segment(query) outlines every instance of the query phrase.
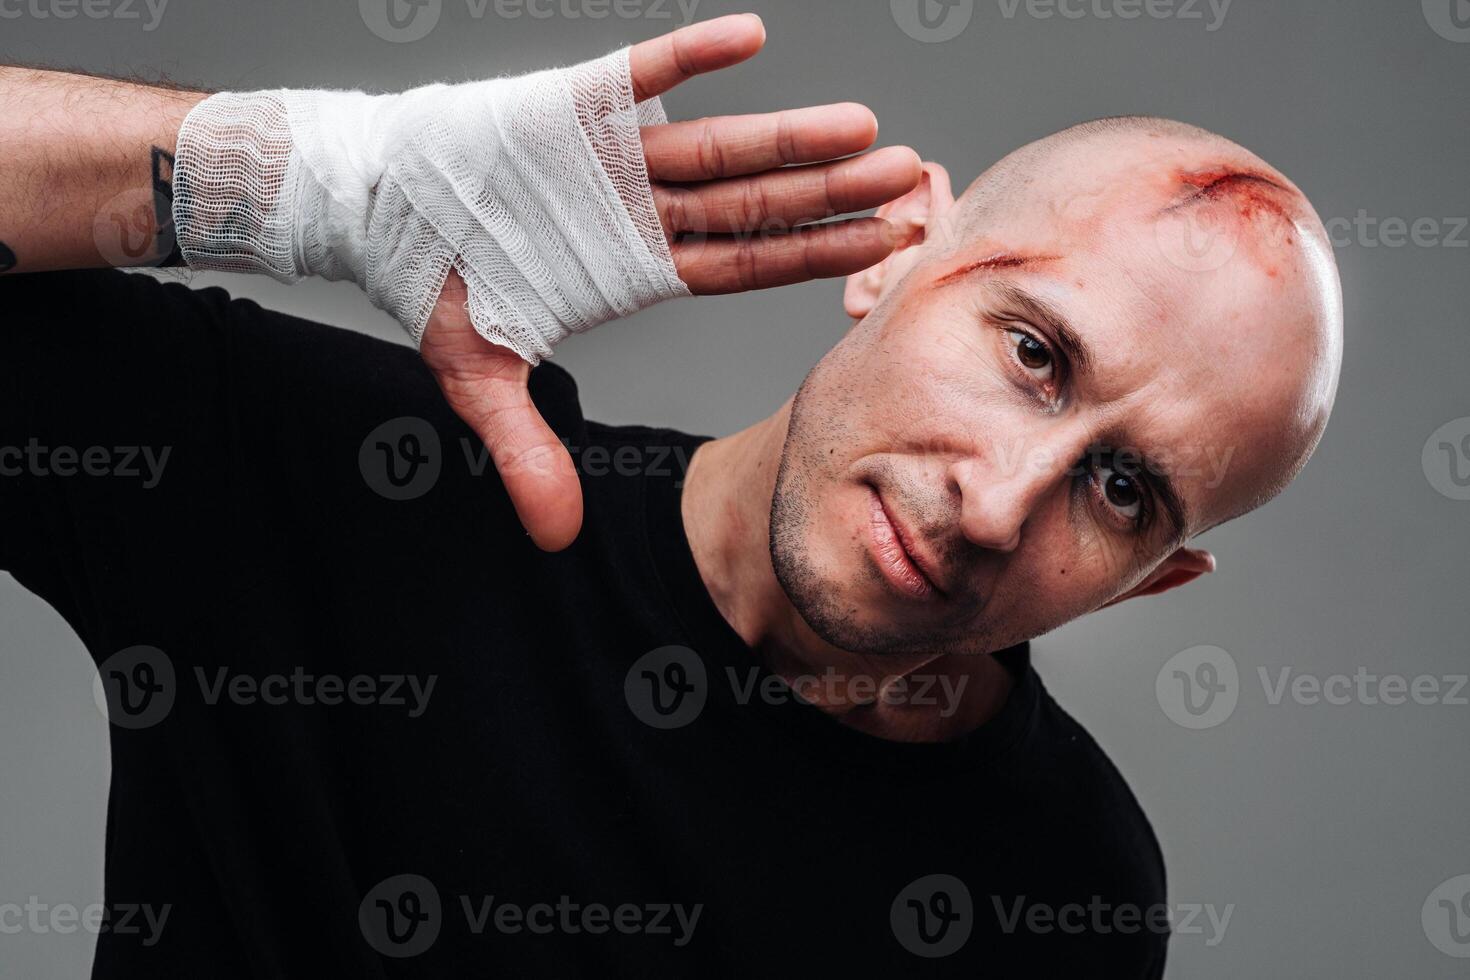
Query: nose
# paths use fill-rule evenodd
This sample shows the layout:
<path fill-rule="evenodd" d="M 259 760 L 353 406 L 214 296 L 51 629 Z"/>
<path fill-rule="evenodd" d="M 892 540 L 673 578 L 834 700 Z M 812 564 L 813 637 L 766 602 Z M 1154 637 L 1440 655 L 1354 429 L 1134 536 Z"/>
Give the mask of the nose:
<path fill-rule="evenodd" d="M 1009 554 L 1020 546 L 1023 530 L 1050 495 L 1060 489 L 1065 490 L 1072 468 L 1085 450 L 1085 436 L 1080 444 L 1071 434 L 1059 432 L 1040 441 L 1032 440 L 1026 451 L 1008 456 L 993 445 L 987 453 L 962 456 L 950 465 L 947 477 L 961 497 L 960 532 L 975 546 Z"/>

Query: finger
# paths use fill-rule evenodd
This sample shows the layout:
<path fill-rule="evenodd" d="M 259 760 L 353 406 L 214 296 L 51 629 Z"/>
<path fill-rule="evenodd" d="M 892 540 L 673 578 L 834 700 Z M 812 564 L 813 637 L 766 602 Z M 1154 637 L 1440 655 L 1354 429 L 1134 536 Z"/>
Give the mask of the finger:
<path fill-rule="evenodd" d="M 720 294 L 775 287 L 815 279 L 849 275 L 875 265 L 892 252 L 898 238 L 890 223 L 876 217 L 802 227 L 789 234 L 744 236 L 717 236 L 677 241 L 671 248 L 680 277 L 695 295 Z"/>
<path fill-rule="evenodd" d="M 524 381 L 501 378 L 471 381 L 449 402 L 486 445 L 519 519 L 537 546 L 546 551 L 559 551 L 573 543 L 580 529 L 584 512 L 580 482 L 568 450 L 536 409 Z"/>
<path fill-rule="evenodd" d="M 655 203 L 668 232 L 699 232 L 722 233 L 752 231 L 774 225 L 786 228 L 840 214 L 861 211 L 887 203 L 915 189 L 922 174 L 922 162 L 917 153 L 907 147 L 888 147 L 865 156 L 808 166 L 781 169 L 754 176 L 690 186 L 659 186 L 654 189 Z"/>
<path fill-rule="evenodd" d="M 850 102 L 755 115 L 705 118 L 643 128 L 642 134 L 647 166 L 651 179 L 680 182 L 701 181 L 757 173 L 787 165 L 830 160 L 866 150 L 877 139 L 877 119 L 869 108 Z"/>
<path fill-rule="evenodd" d="M 634 46 L 629 51 L 630 68 L 635 100 L 640 101 L 662 94 L 695 75 L 718 70 L 747 60 L 761 49 L 766 37 L 763 22 L 753 12 L 717 18 L 688 26 Z"/>

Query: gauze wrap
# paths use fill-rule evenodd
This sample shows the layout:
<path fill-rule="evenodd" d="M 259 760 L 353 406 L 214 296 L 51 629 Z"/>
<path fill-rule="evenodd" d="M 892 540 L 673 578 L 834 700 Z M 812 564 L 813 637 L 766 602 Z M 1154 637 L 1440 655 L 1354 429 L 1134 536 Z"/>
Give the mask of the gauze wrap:
<path fill-rule="evenodd" d="M 175 158 L 173 217 L 181 253 L 190 268 L 262 273 L 290 283 L 308 275 L 353 280 L 419 342 L 451 266 L 468 286 L 468 314 L 478 333 L 536 365 L 564 337 L 690 291 L 679 278 L 653 202 L 638 126 L 667 122 L 659 98 L 634 103 L 627 47 L 581 65 L 477 82 L 428 85 L 397 94 L 371 95 L 356 91 L 275 90 L 211 95 L 190 111 L 180 130 Z"/>

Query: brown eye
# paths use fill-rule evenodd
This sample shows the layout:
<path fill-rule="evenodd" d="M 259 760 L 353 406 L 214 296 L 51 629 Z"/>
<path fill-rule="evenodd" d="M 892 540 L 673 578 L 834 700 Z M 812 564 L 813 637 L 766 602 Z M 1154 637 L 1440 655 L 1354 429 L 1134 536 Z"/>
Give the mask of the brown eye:
<path fill-rule="evenodd" d="M 1047 345 L 1028 333 L 1018 330 L 1007 330 L 1007 335 L 1014 345 L 1014 354 L 1021 366 L 1034 374 L 1039 380 L 1050 381 L 1054 372 L 1054 365 L 1051 352 Z"/>
<path fill-rule="evenodd" d="M 1115 473 L 1108 480 L 1105 491 L 1110 502 L 1115 506 L 1121 509 L 1135 508 L 1141 501 L 1141 497 L 1134 482 L 1130 477 Z"/>
<path fill-rule="evenodd" d="M 1107 502 L 1120 516 L 1130 520 L 1137 520 L 1142 510 L 1143 494 L 1137 476 L 1117 466 L 1107 459 L 1097 465 L 1095 478 Z"/>

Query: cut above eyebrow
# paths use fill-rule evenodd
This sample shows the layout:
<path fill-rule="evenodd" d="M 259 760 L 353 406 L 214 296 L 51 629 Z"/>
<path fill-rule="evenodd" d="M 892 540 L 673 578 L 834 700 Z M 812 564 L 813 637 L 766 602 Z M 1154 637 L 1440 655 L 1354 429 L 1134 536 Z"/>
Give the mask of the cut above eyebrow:
<path fill-rule="evenodd" d="M 1056 260 L 1057 256 L 1030 256 L 1011 253 L 999 253 L 987 258 L 966 264 L 936 280 L 932 285 L 937 288 L 948 285 L 975 273 L 1017 268 Z"/>

